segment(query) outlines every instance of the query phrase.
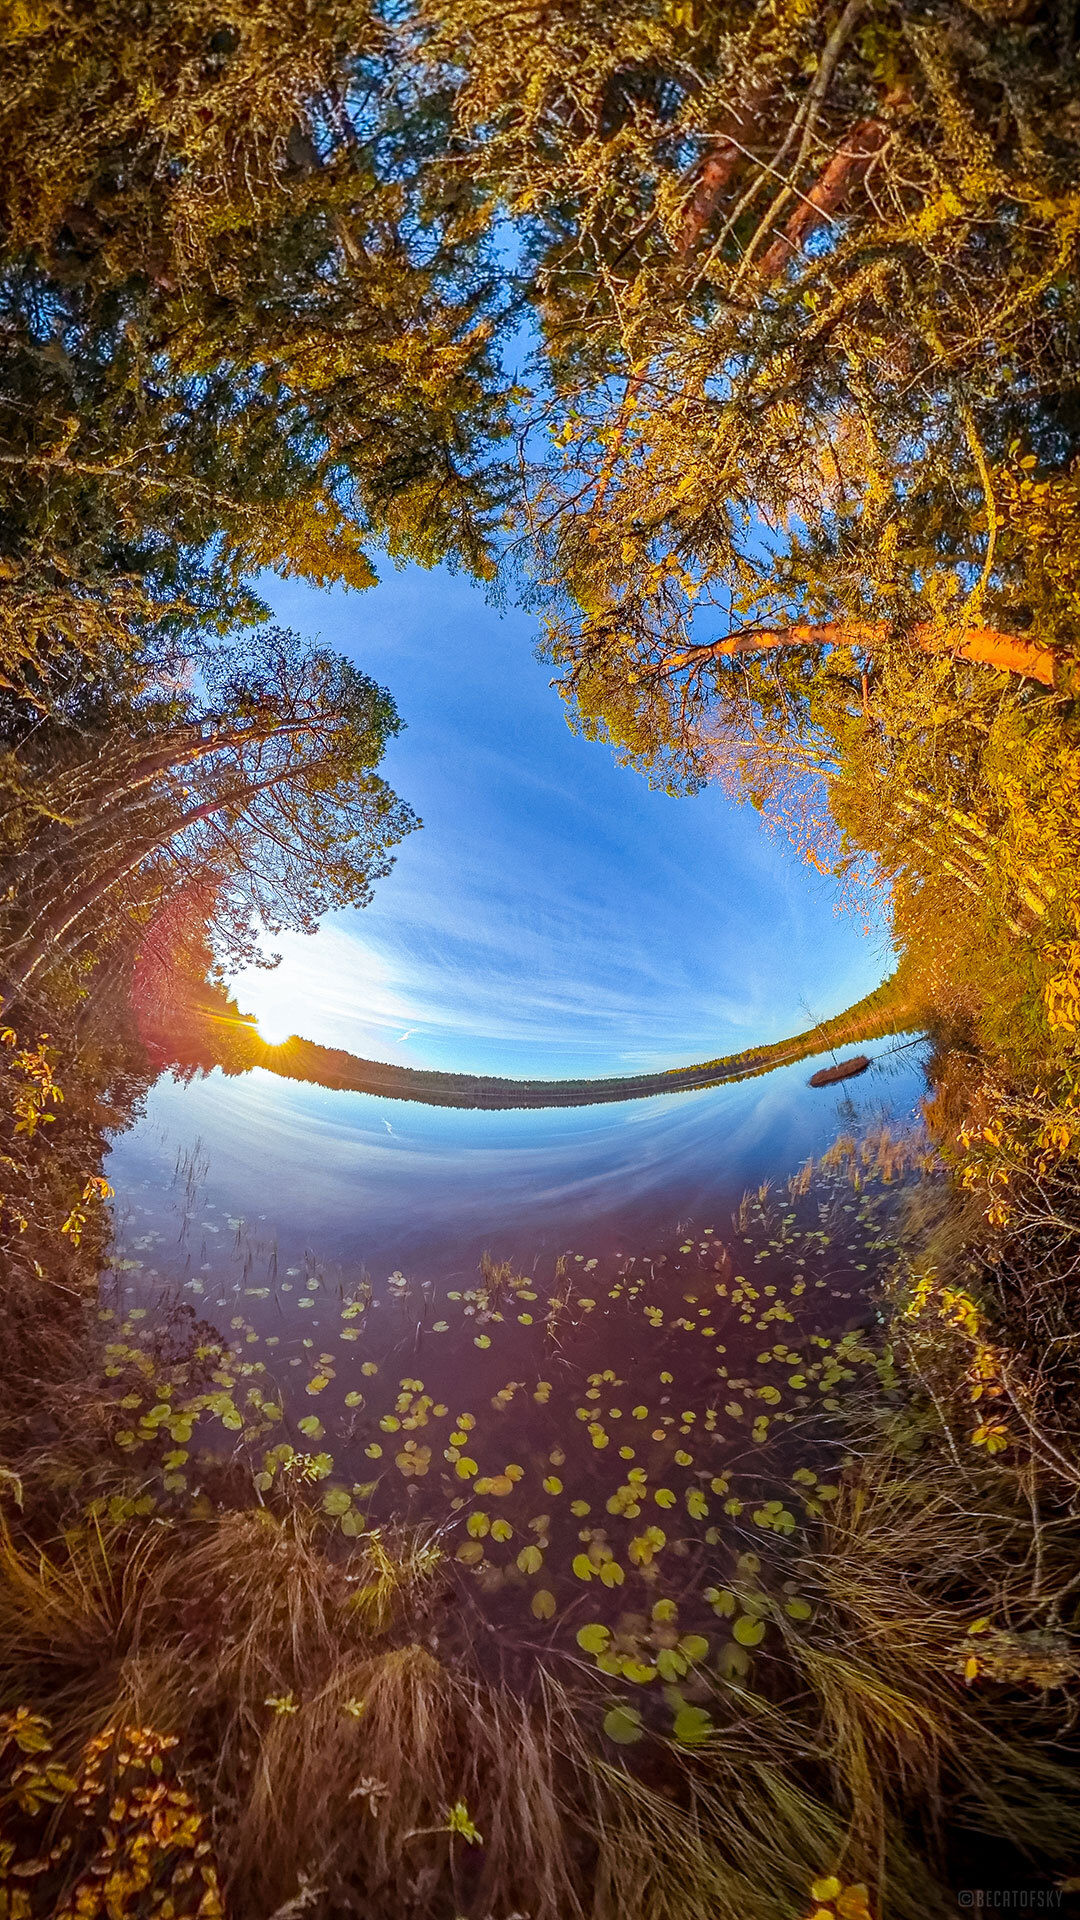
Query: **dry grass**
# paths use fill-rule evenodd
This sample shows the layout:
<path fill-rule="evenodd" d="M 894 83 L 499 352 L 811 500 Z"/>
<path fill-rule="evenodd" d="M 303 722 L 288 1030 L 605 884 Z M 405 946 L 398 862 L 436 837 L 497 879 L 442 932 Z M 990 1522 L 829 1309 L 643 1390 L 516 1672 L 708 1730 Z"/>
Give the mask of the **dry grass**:
<path fill-rule="evenodd" d="M 814 1874 L 834 1868 L 875 1888 L 880 1912 L 910 1920 L 953 1911 L 935 1862 L 932 1833 L 944 1805 L 978 1829 L 1063 1860 L 1080 1842 L 1072 1781 L 1046 1751 L 1054 1715 L 1034 1705 L 1022 1723 L 966 1688 L 961 1669 L 965 1608 L 950 1592 L 978 1543 L 1015 1612 L 1022 1593 L 1004 1515 L 973 1515 L 971 1495 L 891 1473 L 884 1459 L 846 1489 L 820 1551 L 808 1556 L 799 1581 L 819 1602 L 814 1635 L 789 1627 L 790 1693 L 782 1701 L 731 1686 L 716 1693 L 716 1734 L 697 1751 L 650 1740 L 625 1764 L 600 1756 L 584 1696 L 542 1676 L 528 1701 L 484 1678 L 464 1656 L 435 1547 L 421 1538 L 372 1536 L 335 1555 L 319 1517 L 302 1507 L 222 1513 L 215 1521 L 73 1531 L 46 1554 L 6 1530 L 0 1544 L 0 1705 L 28 1707 L 53 1719 L 58 1757 L 74 1765 L 81 1744 L 107 1726 L 149 1727 L 177 1738 L 181 1777 L 204 1811 L 232 1920 L 359 1914 L 374 1920 L 448 1920 L 454 1915 L 563 1920 L 791 1920 Z M 56 1879 L 35 1883 L 46 1904 L 79 1864 L 70 1857 Z M 454 1828 L 455 1806 L 481 1831 L 482 1847 Z"/>

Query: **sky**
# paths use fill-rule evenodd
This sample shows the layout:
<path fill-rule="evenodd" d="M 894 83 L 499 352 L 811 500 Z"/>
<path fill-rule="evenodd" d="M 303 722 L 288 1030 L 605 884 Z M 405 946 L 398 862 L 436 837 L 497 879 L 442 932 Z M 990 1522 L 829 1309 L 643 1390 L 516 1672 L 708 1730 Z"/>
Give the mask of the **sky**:
<path fill-rule="evenodd" d="M 295 1032 L 320 1043 L 408 1066 L 543 1078 L 602 1075 L 693 1062 L 798 1031 L 844 1008 L 876 985 L 891 968 L 886 936 L 837 911 L 834 883 L 812 870 L 747 807 L 737 807 L 717 789 L 678 799 L 650 789 L 640 773 L 618 766 L 610 749 L 572 734 L 546 665 L 536 660 L 537 621 L 523 612 L 500 613 L 471 581 L 446 571 L 388 570 L 368 592 L 322 591 L 298 581 L 259 582 L 276 620 L 342 651 L 391 691 L 406 726 L 389 748 L 382 772 L 425 823 L 399 847 L 396 864 L 366 909 L 329 915 L 315 936 L 280 935 L 281 966 L 242 974 L 234 991 L 272 1042 Z"/>

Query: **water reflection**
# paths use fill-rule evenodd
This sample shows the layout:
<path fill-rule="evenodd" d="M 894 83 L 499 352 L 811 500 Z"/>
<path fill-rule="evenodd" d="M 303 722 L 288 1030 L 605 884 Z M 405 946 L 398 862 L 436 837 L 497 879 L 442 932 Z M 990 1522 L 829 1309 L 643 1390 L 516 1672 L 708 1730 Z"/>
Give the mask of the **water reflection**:
<path fill-rule="evenodd" d="M 525 1266 L 567 1247 L 594 1255 L 645 1245 L 689 1220 L 720 1225 L 745 1188 L 784 1178 L 846 1128 L 912 1119 L 923 1087 L 921 1046 L 901 1038 L 874 1045 L 875 1063 L 865 1077 L 844 1087 L 812 1090 L 806 1081 L 821 1060 L 806 1060 L 752 1081 L 613 1106 L 562 1110 L 478 1112 L 431 1108 L 278 1080 L 260 1070 L 230 1080 L 217 1073 L 184 1086 L 166 1078 L 152 1090 L 142 1123 L 115 1143 L 109 1167 L 123 1237 L 156 1235 L 142 1265 L 164 1281 L 185 1279 L 205 1267 L 214 1243 L 197 1234 L 179 1245 L 172 1229 L 186 1205 L 174 1178 L 177 1166 L 199 1164 L 201 1214 L 240 1220 L 287 1265 L 307 1253 L 348 1273 L 364 1264 L 379 1287 L 390 1270 L 406 1267 L 413 1277 L 471 1274 L 484 1248 Z"/>

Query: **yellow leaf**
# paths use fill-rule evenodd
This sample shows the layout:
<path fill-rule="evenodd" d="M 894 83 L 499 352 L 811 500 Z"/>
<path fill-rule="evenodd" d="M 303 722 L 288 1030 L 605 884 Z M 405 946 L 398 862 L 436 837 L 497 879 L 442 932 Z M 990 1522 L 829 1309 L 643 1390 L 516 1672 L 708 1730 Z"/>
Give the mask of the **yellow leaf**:
<path fill-rule="evenodd" d="M 834 1876 L 829 1876 L 814 1881 L 811 1886 L 811 1897 L 817 1901 L 822 1902 L 835 1900 L 842 1891 L 842 1882 Z"/>

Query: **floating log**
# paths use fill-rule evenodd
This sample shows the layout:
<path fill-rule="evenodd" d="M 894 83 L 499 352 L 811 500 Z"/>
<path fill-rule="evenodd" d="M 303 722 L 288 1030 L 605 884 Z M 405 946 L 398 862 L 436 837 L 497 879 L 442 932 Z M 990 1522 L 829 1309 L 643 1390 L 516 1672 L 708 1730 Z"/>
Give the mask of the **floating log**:
<path fill-rule="evenodd" d="M 872 1063 L 870 1056 L 860 1054 L 815 1073 L 807 1083 L 812 1087 L 821 1087 L 834 1084 L 859 1075 L 866 1071 Z"/>

